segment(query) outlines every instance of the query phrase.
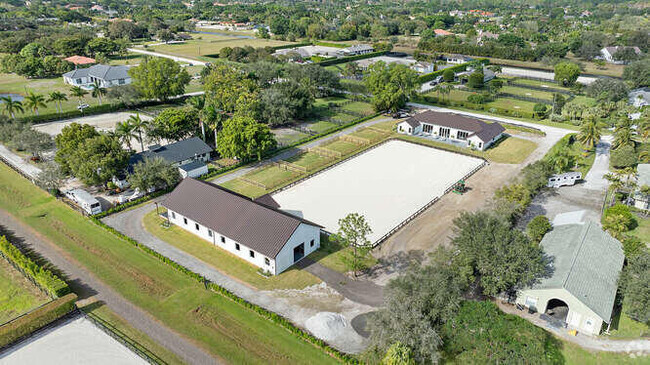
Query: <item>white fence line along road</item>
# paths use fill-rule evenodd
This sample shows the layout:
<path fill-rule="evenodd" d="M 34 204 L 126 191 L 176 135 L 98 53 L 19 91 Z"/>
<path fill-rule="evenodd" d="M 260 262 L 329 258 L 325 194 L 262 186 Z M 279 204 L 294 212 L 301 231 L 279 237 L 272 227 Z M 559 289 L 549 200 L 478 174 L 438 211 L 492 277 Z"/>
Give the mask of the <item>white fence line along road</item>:
<path fill-rule="evenodd" d="M 170 55 L 162 53 L 135 48 L 128 48 L 127 50 L 130 52 L 138 53 L 146 55 L 158 57 L 171 59 L 177 62 L 182 62 L 189 63 L 193 65 L 199 65 L 206 66 L 208 62 L 205 62 L 193 59 L 182 57 Z"/>
<path fill-rule="evenodd" d="M 513 76 L 526 77 L 530 78 L 541 79 L 552 81 L 554 80 L 554 72 L 537 70 L 504 66 L 503 65 L 501 73 L 506 75 Z M 588 85 L 598 79 L 596 77 L 586 76 L 579 76 L 576 82 L 586 85 Z"/>

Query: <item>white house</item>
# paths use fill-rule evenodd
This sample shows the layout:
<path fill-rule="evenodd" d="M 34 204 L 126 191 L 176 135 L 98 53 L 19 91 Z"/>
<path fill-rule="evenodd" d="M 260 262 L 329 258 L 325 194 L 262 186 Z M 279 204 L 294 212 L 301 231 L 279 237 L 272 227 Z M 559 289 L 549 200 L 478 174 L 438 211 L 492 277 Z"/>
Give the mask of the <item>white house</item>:
<path fill-rule="evenodd" d="M 487 123 L 480 120 L 452 113 L 446 113 L 429 110 L 418 114 L 397 124 L 397 132 L 410 135 L 420 135 L 442 140 L 449 140 L 453 142 L 459 142 L 469 147 L 475 148 L 479 150 L 485 150 L 502 136 L 505 128 L 497 123 Z"/>
<path fill-rule="evenodd" d="M 136 164 L 143 161 L 147 158 L 160 157 L 173 166 L 178 167 L 179 171 L 183 178 L 188 177 L 197 177 L 207 173 L 209 169 L 205 163 L 209 161 L 212 148 L 198 137 L 193 137 L 176 142 L 163 146 L 157 145 L 149 146 L 148 150 L 132 155 L 129 161 L 129 168 L 131 168 Z"/>
<path fill-rule="evenodd" d="M 549 275 L 530 287 L 522 290 L 518 293 L 516 302 L 534 311 L 542 313 L 554 322 L 565 323 L 570 328 L 589 335 L 599 335 L 603 323 L 610 323 L 618 286 L 617 282 L 625 259 L 621 243 L 602 230 L 595 222 L 585 222 L 559 225 L 555 225 L 552 230 L 545 235 L 540 244 L 547 256 L 551 259 Z"/>
<path fill-rule="evenodd" d="M 650 87 L 641 88 L 632 90 L 628 93 L 628 103 L 636 108 L 640 108 L 647 105 L 650 105 Z"/>
<path fill-rule="evenodd" d="M 271 274 L 278 275 L 320 247 L 320 238 L 321 226 L 279 210 L 276 202 L 269 196 L 254 200 L 216 185 L 186 177 L 161 204 L 168 210 L 168 217 L 170 222 L 192 233 L 215 246 L 215 249 L 223 249 Z"/>
<path fill-rule="evenodd" d="M 446 56 L 445 55 L 445 60 L 447 63 L 456 64 L 461 64 L 474 60 L 470 57 L 458 54 L 451 54 Z"/>
<path fill-rule="evenodd" d="M 625 61 L 615 60 L 614 55 L 619 51 L 625 49 L 633 49 L 636 55 L 640 55 L 642 53 L 640 49 L 636 46 L 632 47 L 626 46 L 612 46 L 608 47 L 604 47 L 600 52 L 603 59 L 609 63 L 618 64 L 625 64 Z"/>
<path fill-rule="evenodd" d="M 341 56 L 352 56 L 365 54 L 374 52 L 374 48 L 370 45 L 366 44 L 357 44 L 359 45 L 354 45 L 346 48 L 340 49 L 337 53 Z"/>
<path fill-rule="evenodd" d="M 89 90 L 95 82 L 98 82 L 100 87 L 105 88 L 126 85 L 131 83 L 131 78 L 128 74 L 129 67 L 123 65 L 115 66 L 103 65 L 99 64 L 86 68 L 79 68 L 63 74 L 64 83 L 74 86 L 78 86 Z"/>

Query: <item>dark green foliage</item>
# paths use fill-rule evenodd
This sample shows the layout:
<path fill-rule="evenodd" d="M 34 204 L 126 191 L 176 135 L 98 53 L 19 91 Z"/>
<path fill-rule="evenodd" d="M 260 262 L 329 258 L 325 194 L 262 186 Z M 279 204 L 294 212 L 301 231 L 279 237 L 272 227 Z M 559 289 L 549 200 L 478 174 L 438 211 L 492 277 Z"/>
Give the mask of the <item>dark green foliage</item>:
<path fill-rule="evenodd" d="M 646 58 L 646 59 L 638 61 L 633 62 L 626 66 L 623 73 L 623 79 L 631 83 L 635 87 L 643 87 L 650 86 L 650 59 Z"/>
<path fill-rule="evenodd" d="M 595 81 L 586 87 L 585 91 L 587 95 L 600 101 L 611 101 L 615 102 L 620 100 L 627 99 L 629 90 L 625 82 L 616 79 L 606 78 L 600 78 Z"/>
<path fill-rule="evenodd" d="M 468 87 L 476 89 L 480 89 L 483 88 L 484 84 L 484 73 L 481 71 L 474 71 L 469 77 L 469 79 L 467 85 Z"/>
<path fill-rule="evenodd" d="M 617 168 L 622 168 L 629 167 L 633 166 L 637 164 L 638 157 L 634 147 L 631 145 L 624 145 L 614 150 L 611 152 L 610 163 L 611 165 Z"/>
<path fill-rule="evenodd" d="M 645 248 L 641 253 L 628 259 L 628 263 L 623 272 L 621 279 L 621 291 L 623 292 L 625 313 L 631 318 L 646 325 L 650 325 L 650 285 L 647 284 L 650 282 L 650 254 Z"/>
<path fill-rule="evenodd" d="M 442 71 L 442 75 L 445 82 L 453 82 L 455 77 L 455 72 L 451 68 L 447 68 Z"/>
<path fill-rule="evenodd" d="M 543 215 L 539 215 L 532 219 L 527 225 L 526 232 L 528 236 L 532 242 L 539 243 L 542 239 L 546 233 L 552 229 L 552 225 L 547 217 Z"/>
<path fill-rule="evenodd" d="M 464 301 L 455 316 L 441 328 L 441 334 L 444 340 L 443 348 L 445 355 L 445 360 L 460 364 L 472 363 L 477 364 L 520 364 L 524 363 L 547 364 L 563 364 L 563 358 L 558 346 L 558 341 L 551 334 L 520 317 L 502 313 L 494 303 L 485 301 L 480 302 Z"/>
<path fill-rule="evenodd" d="M 70 173 L 72 167 L 69 162 L 72 157 L 78 150 L 80 145 L 86 140 L 100 135 L 92 126 L 85 124 L 72 123 L 69 125 L 64 127 L 59 135 L 55 136 L 55 141 L 57 149 L 55 160 L 59 165 L 64 173 Z"/>
<path fill-rule="evenodd" d="M 629 231 L 637 226 L 637 221 L 629 206 L 622 204 L 617 204 L 604 210 L 601 220 L 603 228 L 608 231 L 616 238 L 622 238 L 622 233 Z"/>
<path fill-rule="evenodd" d="M 188 108 L 169 108 L 164 110 L 152 120 L 148 132 L 148 136 L 153 139 L 164 139 L 178 141 L 198 133 L 198 115 L 195 110 Z"/>
<path fill-rule="evenodd" d="M 0 259 L 7 259 L 19 268 L 23 273 L 27 275 L 40 287 L 47 292 L 53 297 L 62 297 L 70 292 L 68 285 L 48 270 L 39 266 L 8 241 L 5 236 L 0 236 L 0 255 Z"/>
<path fill-rule="evenodd" d="M 548 112 L 548 108 L 549 109 L 547 105 L 542 103 L 539 103 L 535 104 L 533 109 L 536 115 L 539 119 L 543 119 L 547 116 Z"/>

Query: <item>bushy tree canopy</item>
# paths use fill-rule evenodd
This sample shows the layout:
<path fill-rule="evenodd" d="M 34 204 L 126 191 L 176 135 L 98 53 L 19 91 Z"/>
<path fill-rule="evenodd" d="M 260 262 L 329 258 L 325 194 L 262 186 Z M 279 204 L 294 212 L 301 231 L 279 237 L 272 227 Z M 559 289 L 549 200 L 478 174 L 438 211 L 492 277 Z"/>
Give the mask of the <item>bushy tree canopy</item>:
<path fill-rule="evenodd" d="M 145 57 L 138 66 L 134 67 L 129 70 L 129 74 L 132 78 L 132 83 L 138 92 L 144 97 L 150 99 L 157 99 L 165 101 L 174 96 L 180 95 L 184 93 L 186 85 L 190 82 L 190 76 L 185 69 L 181 69 L 180 65 L 176 62 L 170 59 L 159 57 Z"/>

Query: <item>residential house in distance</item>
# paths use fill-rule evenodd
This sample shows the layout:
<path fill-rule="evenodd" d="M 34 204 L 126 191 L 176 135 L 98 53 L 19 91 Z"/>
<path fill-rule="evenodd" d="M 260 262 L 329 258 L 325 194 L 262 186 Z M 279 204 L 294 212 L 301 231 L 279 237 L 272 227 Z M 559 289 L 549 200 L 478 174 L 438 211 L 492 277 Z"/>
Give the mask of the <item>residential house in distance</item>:
<path fill-rule="evenodd" d="M 438 37 L 454 35 L 454 33 L 441 29 L 434 29 L 434 33 L 436 37 Z"/>
<path fill-rule="evenodd" d="M 397 124 L 397 129 L 398 133 L 410 135 L 419 135 L 453 143 L 482 150 L 489 148 L 492 144 L 501 138 L 506 128 L 497 123 L 487 123 L 477 119 L 464 116 L 458 114 L 438 112 L 429 110 L 418 114 Z"/>
<path fill-rule="evenodd" d="M 647 105 L 650 105 L 650 87 L 641 88 L 632 90 L 628 93 L 628 103 L 636 108 L 640 108 Z"/>
<path fill-rule="evenodd" d="M 463 84 L 467 83 L 468 79 L 471 74 L 475 72 L 476 71 L 472 68 L 468 68 L 468 70 L 455 74 L 455 80 L 460 81 L 462 85 Z M 483 70 L 484 77 L 482 82 L 486 83 L 490 81 L 496 77 L 496 76 L 495 72 L 489 69 L 484 67 Z"/>
<path fill-rule="evenodd" d="M 650 210 L 650 195 L 641 192 L 641 188 L 644 186 L 650 186 L 650 164 L 639 164 L 637 167 L 637 190 L 634 194 L 634 206 L 639 209 L 646 210 Z"/>
<path fill-rule="evenodd" d="M 86 68 L 78 68 L 72 71 L 63 74 L 64 83 L 74 86 L 78 86 L 90 90 L 96 81 L 100 87 L 105 88 L 116 86 L 126 85 L 131 83 L 131 78 L 128 74 L 129 67 L 124 65 L 112 66 L 99 64 Z"/>
<path fill-rule="evenodd" d="M 64 60 L 72 63 L 76 66 L 74 67 L 81 66 L 85 66 L 92 65 L 96 63 L 95 59 L 83 56 L 74 55 L 66 58 Z"/>
<path fill-rule="evenodd" d="M 205 163 L 209 161 L 212 148 L 198 137 L 193 137 L 163 146 L 157 145 L 149 146 L 148 150 L 135 154 L 130 158 L 129 163 L 130 168 L 136 164 L 143 161 L 147 158 L 160 157 L 172 165 L 179 168 L 179 172 L 184 177 L 197 177 L 207 173 L 209 169 Z"/>
<path fill-rule="evenodd" d="M 552 259 L 550 276 L 542 279 L 532 287 L 521 290 L 517 296 L 516 303 L 543 314 L 544 318 L 561 323 L 566 323 L 568 327 L 589 335 L 598 335 L 604 323 L 610 324 L 617 290 L 617 283 L 625 259 L 621 243 L 605 232 L 594 222 L 559 224 L 555 222 L 553 230 L 546 234 L 540 243 L 545 253 Z"/>
<path fill-rule="evenodd" d="M 626 46 L 611 46 L 603 48 L 600 52 L 602 57 L 606 62 L 616 64 L 625 64 L 625 61 L 614 60 L 614 55 L 619 51 L 626 49 L 632 49 L 637 56 L 642 54 L 640 49 L 636 46 L 632 47 Z"/>
<path fill-rule="evenodd" d="M 455 64 L 459 64 L 466 63 L 473 60 L 473 58 L 466 56 L 458 54 L 452 54 L 444 56 L 444 60 L 448 63 Z"/>
<path fill-rule="evenodd" d="M 166 208 L 169 221 L 207 241 L 219 249 L 225 250 L 271 274 L 278 275 L 320 247 L 320 238 L 321 226 L 279 210 L 271 197 L 265 195 L 265 199 L 254 200 L 219 186 L 190 178 L 183 180 L 163 202 L 162 206 Z"/>
<path fill-rule="evenodd" d="M 352 56 L 365 54 L 374 52 L 374 48 L 370 45 L 366 44 L 357 44 L 359 45 L 355 45 L 345 48 L 342 49 L 337 52 L 340 56 Z"/>

